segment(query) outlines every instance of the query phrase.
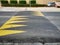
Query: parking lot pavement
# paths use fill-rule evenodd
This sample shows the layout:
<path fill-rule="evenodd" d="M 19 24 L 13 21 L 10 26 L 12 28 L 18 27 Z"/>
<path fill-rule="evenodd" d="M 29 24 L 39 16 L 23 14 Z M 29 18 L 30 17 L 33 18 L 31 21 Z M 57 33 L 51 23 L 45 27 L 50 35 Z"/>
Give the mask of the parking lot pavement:
<path fill-rule="evenodd" d="M 52 13 L 48 13 L 36 11 L 20 11 L 18 12 L 0 12 L 0 43 L 1 41 L 6 42 L 47 42 L 45 43 L 50 42 L 50 43 L 53 42 L 60 42 L 60 30 L 56 27 L 58 26 L 55 26 L 47 17 L 46 19 L 47 13 L 49 15 L 53 14 Z M 54 16 L 55 13 L 57 12 L 53 13 Z M 60 13 L 56 13 L 59 15 Z"/>
<path fill-rule="evenodd" d="M 43 12 L 43 13 L 47 19 L 49 19 L 60 31 L 60 12 Z"/>

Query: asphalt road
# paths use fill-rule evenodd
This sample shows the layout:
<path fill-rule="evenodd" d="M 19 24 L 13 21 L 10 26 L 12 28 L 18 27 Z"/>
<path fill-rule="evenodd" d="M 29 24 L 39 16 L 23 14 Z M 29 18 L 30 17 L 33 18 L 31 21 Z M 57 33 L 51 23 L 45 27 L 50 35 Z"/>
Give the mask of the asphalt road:
<path fill-rule="evenodd" d="M 55 18 L 57 16 L 59 17 L 60 16 L 60 12 L 37 12 L 37 11 L 21 11 L 21 12 L 0 12 L 0 29 L 1 31 L 0 31 L 0 42 L 41 42 L 41 43 L 44 43 L 45 42 L 46 43 L 60 42 L 60 29 L 58 27 L 60 27 L 57 25 L 58 22 L 60 24 L 56 19 L 60 19 L 60 18 Z M 56 16 L 53 18 L 53 16 Z M 56 21 L 54 22 L 55 19 Z M 53 21 L 52 19 L 54 19 Z M 52 16 L 52 19 L 51 19 Z M 54 23 L 57 22 L 57 23 Z M 56 24 L 56 25 L 55 25 Z"/>

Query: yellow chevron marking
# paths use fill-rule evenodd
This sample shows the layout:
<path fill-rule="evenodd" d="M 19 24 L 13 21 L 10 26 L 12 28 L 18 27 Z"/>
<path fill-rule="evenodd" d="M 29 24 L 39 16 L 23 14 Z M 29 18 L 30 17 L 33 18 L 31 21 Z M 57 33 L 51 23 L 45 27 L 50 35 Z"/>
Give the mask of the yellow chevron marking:
<path fill-rule="evenodd" d="M 18 18 L 19 17 L 23 18 L 21 17 L 29 17 L 27 16 L 13 16 Z"/>
<path fill-rule="evenodd" d="M 13 21 L 8 23 L 13 23 L 24 22 L 28 22 L 26 21 Z"/>
<path fill-rule="evenodd" d="M 12 23 L 21 22 L 27 22 L 27 20 L 22 20 L 24 21 L 20 20 L 10 20 L 4 24 Z"/>
<path fill-rule="evenodd" d="M 0 30 L 0 36 L 4 36 L 12 34 L 21 33 L 23 33 L 27 31 L 23 31 L 19 30 L 21 31 L 13 30 Z"/>
<path fill-rule="evenodd" d="M 28 25 L 20 24 L 11 24 L 9 23 L 16 22 L 26 22 L 24 21 L 10 21 L 13 20 L 19 19 L 15 17 L 17 16 L 14 17 L 14 16 L 4 24 L 2 25 L 4 26 L 0 27 L 0 29 L 8 28 L 15 27 L 21 27 L 26 26 Z M 22 19 L 24 19 L 23 17 Z"/>
<path fill-rule="evenodd" d="M 42 13 L 37 11 L 38 12 L 33 12 L 37 15 L 34 16 L 44 16 Z"/>
<path fill-rule="evenodd" d="M 20 24 L 12 24 L 10 23 L 22 22 L 28 22 L 26 21 L 21 20 L 24 19 L 29 19 L 24 17 L 24 16 L 12 16 L 14 17 L 10 17 L 12 18 L 10 19 L 0 27 L 0 36 L 5 36 L 6 35 L 18 33 L 23 33 L 27 31 L 19 30 L 20 31 L 16 30 L 1 30 L 3 29 L 16 27 L 21 27 L 26 26 L 28 25 Z M 19 18 L 21 21 L 18 21 Z M 17 21 L 14 21 L 15 20 Z"/>
<path fill-rule="evenodd" d="M 17 16 L 13 17 L 9 20 L 21 19 L 27 19 L 29 18 L 21 17 L 15 17 Z"/>
<path fill-rule="evenodd" d="M 10 28 L 17 27 L 21 27 L 26 26 L 28 25 L 24 25 L 20 24 L 21 25 L 15 24 L 12 24 L 8 25 L 3 25 L 0 29 Z"/>
<path fill-rule="evenodd" d="M 12 18 L 8 21 L 19 20 L 25 19 L 24 20 L 29 19 L 27 18 Z"/>

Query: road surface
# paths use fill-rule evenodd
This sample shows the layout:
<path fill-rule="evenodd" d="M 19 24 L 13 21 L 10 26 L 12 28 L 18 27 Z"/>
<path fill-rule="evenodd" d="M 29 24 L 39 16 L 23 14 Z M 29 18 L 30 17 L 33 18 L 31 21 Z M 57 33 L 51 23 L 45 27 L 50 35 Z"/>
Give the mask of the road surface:
<path fill-rule="evenodd" d="M 58 19 L 60 19 L 60 18 L 57 17 L 60 17 L 60 12 L 45 12 L 31 11 L 20 11 L 18 12 L 0 12 L 0 42 L 38 42 L 45 43 L 43 42 L 47 43 L 60 42 L 60 30 L 58 25 L 56 24 L 59 23 L 60 24 Z M 52 18 L 51 19 L 51 17 L 52 17 Z M 56 17 L 58 18 L 55 18 Z M 53 19 L 53 20 L 52 21 L 52 19 Z M 55 22 L 55 20 L 56 20 L 56 21 Z"/>

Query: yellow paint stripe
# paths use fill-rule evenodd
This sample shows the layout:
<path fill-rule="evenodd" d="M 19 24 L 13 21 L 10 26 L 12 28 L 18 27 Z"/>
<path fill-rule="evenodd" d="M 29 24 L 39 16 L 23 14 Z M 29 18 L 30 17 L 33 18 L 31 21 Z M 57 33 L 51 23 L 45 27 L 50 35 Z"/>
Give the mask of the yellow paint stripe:
<path fill-rule="evenodd" d="M 14 34 L 19 33 L 23 33 L 27 31 L 23 31 L 19 30 L 21 31 L 11 30 L 0 30 L 0 36 L 4 36 Z"/>
<path fill-rule="evenodd" d="M 37 15 L 34 16 L 44 16 L 42 13 L 37 11 L 38 12 L 33 12 Z"/>
<path fill-rule="evenodd" d="M 24 22 L 28 22 L 26 21 L 13 21 L 11 22 L 7 22 L 9 23 L 13 23 Z"/>
<path fill-rule="evenodd" d="M 17 27 L 21 27 L 26 26 L 28 25 L 24 25 L 20 24 L 21 25 L 13 24 L 15 25 L 11 24 L 8 24 L 10 25 L 5 25 L 0 28 L 1 29 L 10 28 Z"/>
<path fill-rule="evenodd" d="M 16 21 L 18 20 L 14 21 L 9 20 L 7 23 L 4 24 L 12 23 L 21 22 L 27 22 L 27 20 L 25 21 L 18 21 L 20 20 Z"/>
<path fill-rule="evenodd" d="M 10 19 L 14 18 L 13 19 L 15 18 L 18 19 L 27 19 L 27 17 L 21 17 L 14 16 Z"/>
<path fill-rule="evenodd" d="M 19 17 L 21 18 L 22 17 L 29 17 L 27 16 L 15 16 L 13 16 L 18 18 Z"/>
<path fill-rule="evenodd" d="M 16 20 L 20 20 L 25 19 L 25 20 L 29 18 L 11 18 L 10 21 Z"/>

